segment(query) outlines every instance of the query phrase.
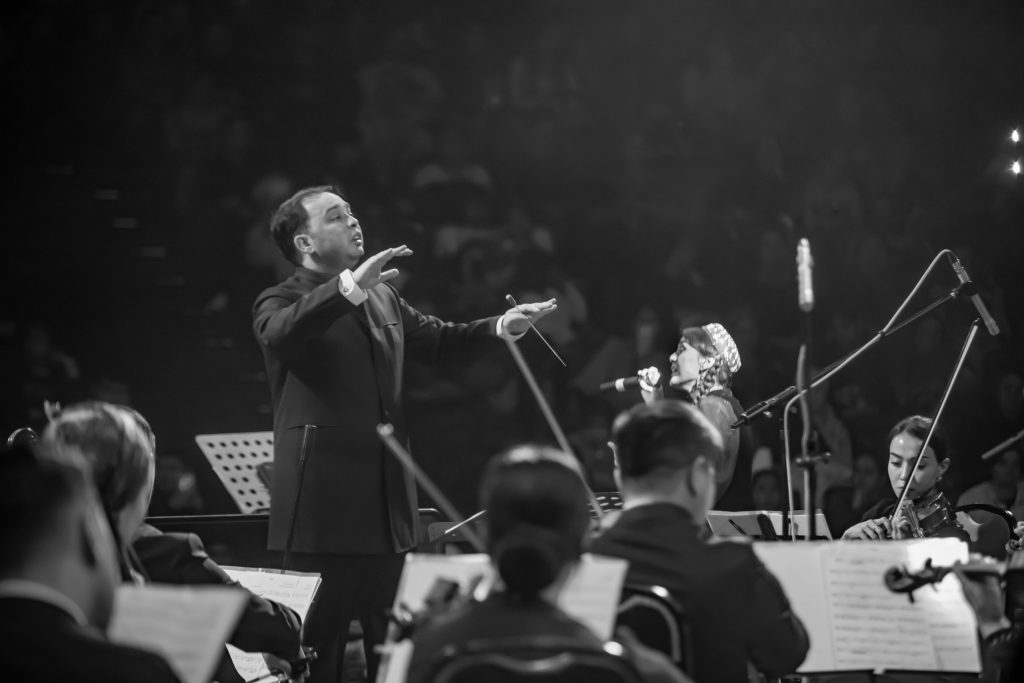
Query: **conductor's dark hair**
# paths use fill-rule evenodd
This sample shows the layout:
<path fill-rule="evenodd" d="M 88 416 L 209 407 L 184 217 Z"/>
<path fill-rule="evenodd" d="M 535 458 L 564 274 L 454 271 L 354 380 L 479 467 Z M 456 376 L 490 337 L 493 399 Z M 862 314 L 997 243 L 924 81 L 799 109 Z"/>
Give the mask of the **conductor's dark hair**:
<path fill-rule="evenodd" d="M 550 447 L 527 445 L 516 447 L 492 459 L 483 476 L 480 492 L 481 503 L 486 510 L 488 551 L 505 585 L 507 594 L 523 599 L 535 599 L 541 591 L 551 585 L 565 568 L 578 560 L 583 551 L 584 538 L 589 528 L 588 495 L 578 464 L 574 458 Z"/>
<path fill-rule="evenodd" d="M 622 477 L 627 480 L 644 479 L 687 469 L 702 455 L 718 466 L 722 456 L 721 438 L 708 420 L 692 405 L 677 400 L 661 400 L 649 405 L 639 404 L 621 413 L 614 421 L 612 431 L 616 460 Z"/>
<path fill-rule="evenodd" d="M 303 203 L 307 198 L 328 192 L 342 196 L 340 190 L 330 185 L 323 185 L 301 189 L 280 205 L 272 218 L 270 228 L 273 239 L 284 256 L 291 262 L 297 265 L 301 265 L 301 259 L 294 243 L 294 236 L 299 233 L 309 228 L 309 215 Z"/>
<path fill-rule="evenodd" d="M 87 499 L 90 485 L 84 462 L 68 459 L 39 458 L 36 454 L 36 447 L 25 444 L 4 448 L 0 455 L 0 560 L 0 578 L 7 576 L 23 567 L 46 537 L 66 521 L 65 514 L 80 500 Z"/>
<path fill-rule="evenodd" d="M 923 442 L 932 426 L 933 418 L 917 415 L 913 415 L 900 420 L 889 432 L 886 444 L 887 449 L 894 438 L 901 434 L 907 434 Z M 937 462 L 941 462 L 947 458 L 952 457 L 949 439 L 942 429 L 938 427 L 933 434 L 928 444 L 934 451 Z"/>

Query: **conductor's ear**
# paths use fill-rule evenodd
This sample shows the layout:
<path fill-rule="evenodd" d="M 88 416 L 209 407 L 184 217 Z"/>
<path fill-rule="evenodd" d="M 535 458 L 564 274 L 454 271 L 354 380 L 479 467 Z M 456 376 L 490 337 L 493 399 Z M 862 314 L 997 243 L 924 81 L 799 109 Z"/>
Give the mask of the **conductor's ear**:
<path fill-rule="evenodd" d="M 313 245 L 312 240 L 308 234 L 304 233 L 297 233 L 293 238 L 293 243 L 296 249 L 301 253 L 310 253 L 313 249 Z"/>

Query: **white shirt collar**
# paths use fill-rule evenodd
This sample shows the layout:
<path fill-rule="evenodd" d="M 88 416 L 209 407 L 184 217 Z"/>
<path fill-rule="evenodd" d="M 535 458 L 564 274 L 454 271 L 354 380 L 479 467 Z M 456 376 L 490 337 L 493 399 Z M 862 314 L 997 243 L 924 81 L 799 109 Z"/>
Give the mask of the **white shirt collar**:
<path fill-rule="evenodd" d="M 29 599 L 48 604 L 58 608 L 70 615 L 80 626 L 90 626 L 82 609 L 70 598 L 52 587 L 26 579 L 8 579 L 0 581 L 0 597 Z"/>

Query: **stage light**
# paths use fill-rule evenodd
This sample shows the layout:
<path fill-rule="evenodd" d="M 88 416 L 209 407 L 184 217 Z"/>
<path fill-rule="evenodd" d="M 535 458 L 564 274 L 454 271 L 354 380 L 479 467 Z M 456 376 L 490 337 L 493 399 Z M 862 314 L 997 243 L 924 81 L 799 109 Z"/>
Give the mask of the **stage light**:
<path fill-rule="evenodd" d="M 1021 169 L 1021 164 L 1020 160 L 1015 160 L 1010 169 L 1013 174 L 1019 176 L 1021 173 L 1022 167 Z"/>
<path fill-rule="evenodd" d="M 1011 141 L 1015 144 L 1020 141 L 1020 130 L 1016 128 L 1011 131 L 1010 137 Z"/>

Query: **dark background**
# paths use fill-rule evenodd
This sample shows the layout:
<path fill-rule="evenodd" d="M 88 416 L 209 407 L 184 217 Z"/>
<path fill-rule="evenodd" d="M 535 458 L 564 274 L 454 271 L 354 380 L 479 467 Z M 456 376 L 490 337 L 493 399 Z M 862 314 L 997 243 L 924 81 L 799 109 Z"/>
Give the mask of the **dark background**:
<path fill-rule="evenodd" d="M 563 370 L 532 335 L 521 343 L 599 489 L 608 488 L 605 434 L 610 415 L 633 400 L 597 397 L 596 384 L 666 360 L 682 325 L 722 321 L 734 334 L 745 362 L 734 389 L 746 406 L 791 384 L 800 330 L 795 291 L 794 246 L 800 236 L 810 237 L 816 262 L 815 362 L 822 367 L 881 328 L 940 248 L 956 250 L 1005 330 L 1000 340 L 979 336 L 946 417 L 959 453 L 951 487 L 962 488 L 985 476 L 977 455 L 1022 427 L 1021 360 L 1024 187 L 1007 169 L 1024 148 L 1009 142 L 1010 129 L 1024 123 L 1024 4 L 1010 1 L 847 2 L 812 0 L 713 2 L 325 2 L 163 0 L 91 3 L 4 2 L 0 38 L 4 100 L 4 300 L 1 318 L 3 430 L 42 423 L 41 401 L 98 397 L 132 404 L 151 420 L 159 437 L 160 474 L 154 512 L 232 511 L 192 440 L 195 434 L 271 429 L 269 397 L 248 314 L 256 293 L 286 273 L 267 235 L 267 216 L 281 199 L 302 186 L 332 181 L 344 189 L 365 228 L 369 252 L 407 242 L 417 253 L 403 263 L 402 292 L 419 308 L 458 321 L 502 312 L 507 291 L 522 301 L 559 296 L 561 309 L 542 327 L 570 365 Z M 551 438 L 511 359 L 501 355 L 465 367 L 410 369 L 408 393 L 416 454 L 465 510 L 472 508 L 477 475 L 487 457 L 513 441 Z M 827 448 L 885 457 L 887 428 L 910 412 L 932 413 L 974 312 L 958 302 L 887 341 L 819 393 L 820 409 L 848 434 Z M 943 261 L 918 301 L 949 290 L 956 281 Z M 760 422 L 757 437 L 780 460 L 777 427 Z"/>

